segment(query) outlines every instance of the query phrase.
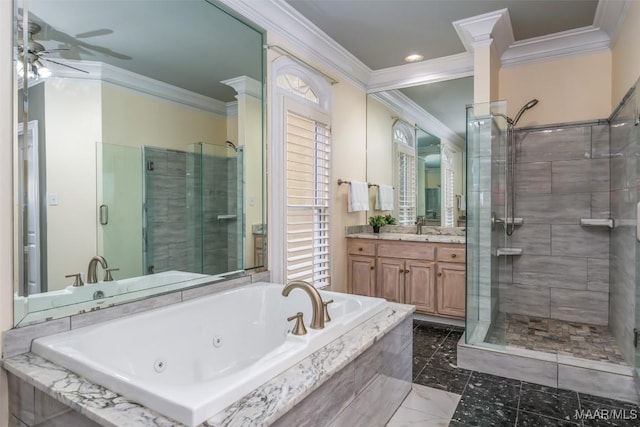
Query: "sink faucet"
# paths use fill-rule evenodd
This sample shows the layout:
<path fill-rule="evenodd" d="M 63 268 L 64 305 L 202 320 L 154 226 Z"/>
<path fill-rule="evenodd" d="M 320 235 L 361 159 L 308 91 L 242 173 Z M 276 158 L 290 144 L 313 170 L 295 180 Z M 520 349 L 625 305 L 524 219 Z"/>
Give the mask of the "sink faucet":
<path fill-rule="evenodd" d="M 324 329 L 324 305 L 321 297 L 317 289 L 309 283 L 304 281 L 297 280 L 289 282 L 283 289 L 282 294 L 284 297 L 288 296 L 291 291 L 296 288 L 305 291 L 312 301 L 313 312 L 310 327 L 313 329 Z"/>
<path fill-rule="evenodd" d="M 103 257 L 98 255 L 92 258 L 89 263 L 87 277 L 87 283 L 97 283 L 97 276 L 96 271 L 97 267 L 97 263 L 101 263 L 100 264 L 104 270 L 108 268 L 107 261 Z"/>
<path fill-rule="evenodd" d="M 416 230 L 416 234 L 421 235 L 422 233 L 422 226 L 426 225 L 426 217 L 424 216 L 418 216 L 415 223 L 417 226 Z"/>

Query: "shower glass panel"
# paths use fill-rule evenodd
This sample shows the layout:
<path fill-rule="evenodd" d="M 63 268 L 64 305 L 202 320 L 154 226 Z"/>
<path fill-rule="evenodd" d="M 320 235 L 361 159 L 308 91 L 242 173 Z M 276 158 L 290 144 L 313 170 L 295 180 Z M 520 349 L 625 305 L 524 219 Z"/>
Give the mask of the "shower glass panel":
<path fill-rule="evenodd" d="M 109 267 L 119 269 L 117 273 L 113 273 L 114 277 L 135 277 L 143 274 L 143 242 L 142 229 L 143 215 L 142 196 L 143 188 L 142 155 L 140 148 L 106 143 L 97 143 L 97 152 L 98 181 L 97 185 L 98 215 L 97 240 L 98 244 L 97 253 L 104 256 L 108 263 Z"/>
<path fill-rule="evenodd" d="M 243 147 L 233 147 L 229 145 L 218 145 L 197 143 L 201 146 L 202 158 L 202 225 L 203 273 L 212 274 L 242 270 L 244 263 L 244 216 L 239 214 L 244 200 L 243 169 Z"/>
<path fill-rule="evenodd" d="M 505 204 L 507 146 L 508 141 L 505 100 L 490 103 L 478 104 L 467 107 L 467 174 L 466 190 L 467 198 L 467 227 L 466 248 L 467 258 L 466 321 L 466 342 L 470 344 L 487 344 L 503 346 L 505 333 L 504 318 L 499 315 L 499 291 L 502 279 L 508 267 L 506 258 L 498 255 L 498 248 L 505 247 L 506 233 L 504 225 L 506 215 Z"/>

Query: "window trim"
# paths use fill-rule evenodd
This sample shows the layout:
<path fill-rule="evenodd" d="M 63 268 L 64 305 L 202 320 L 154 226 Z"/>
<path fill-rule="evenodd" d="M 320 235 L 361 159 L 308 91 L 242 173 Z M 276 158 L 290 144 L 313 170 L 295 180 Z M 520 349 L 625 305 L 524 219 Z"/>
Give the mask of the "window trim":
<path fill-rule="evenodd" d="M 269 182 L 268 213 L 269 231 L 268 248 L 269 252 L 268 263 L 272 281 L 278 283 L 286 283 L 286 245 L 282 243 L 286 241 L 286 180 L 285 171 L 286 132 L 285 121 L 287 104 L 293 102 L 301 106 L 315 110 L 328 117 L 329 130 L 331 125 L 331 85 L 319 74 L 289 57 L 283 55 L 271 62 L 271 74 L 268 94 L 271 101 L 269 106 L 270 122 L 269 141 L 266 147 L 269 153 L 267 173 L 267 178 Z M 282 74 L 294 74 L 306 82 L 318 98 L 318 104 L 314 103 L 303 97 L 293 94 L 288 90 L 278 86 L 277 78 Z M 329 185 L 329 217 L 333 218 L 333 186 Z M 330 265 L 329 275 L 333 276 L 334 265 L 331 252 L 329 256 Z M 331 222 L 329 236 L 331 237 Z"/>

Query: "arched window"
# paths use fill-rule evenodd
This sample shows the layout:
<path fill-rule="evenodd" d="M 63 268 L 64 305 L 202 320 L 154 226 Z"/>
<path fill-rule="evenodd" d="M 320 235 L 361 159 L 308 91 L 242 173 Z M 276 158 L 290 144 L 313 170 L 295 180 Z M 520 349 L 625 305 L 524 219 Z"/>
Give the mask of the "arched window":
<path fill-rule="evenodd" d="M 331 187 L 330 88 L 328 83 L 316 73 L 285 56 L 273 61 L 273 110 L 272 156 L 271 168 L 273 180 L 271 189 L 273 204 L 270 217 L 272 234 L 271 244 L 272 261 L 270 265 L 274 281 L 306 280 L 318 287 L 330 287 L 330 215 Z"/>
<path fill-rule="evenodd" d="M 415 223 L 417 211 L 416 190 L 416 166 L 415 143 L 415 127 L 405 122 L 399 120 L 392 126 L 395 158 L 394 170 L 396 193 L 397 218 L 400 225 L 409 225 Z"/>

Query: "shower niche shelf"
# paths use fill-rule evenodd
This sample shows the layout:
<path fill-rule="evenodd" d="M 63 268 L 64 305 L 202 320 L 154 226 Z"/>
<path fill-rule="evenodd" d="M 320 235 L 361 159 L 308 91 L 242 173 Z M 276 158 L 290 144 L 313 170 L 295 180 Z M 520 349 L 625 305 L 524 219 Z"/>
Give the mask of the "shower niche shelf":
<path fill-rule="evenodd" d="M 614 221 L 612 218 L 602 219 L 586 219 L 582 218 L 584 219 L 580 219 L 580 225 L 584 227 L 607 227 L 611 229 L 615 228 L 614 227 Z"/>
<path fill-rule="evenodd" d="M 504 248 L 498 248 L 497 251 L 496 255 L 499 256 L 521 256 L 523 252 L 523 248 L 510 248 L 506 247 Z"/>

